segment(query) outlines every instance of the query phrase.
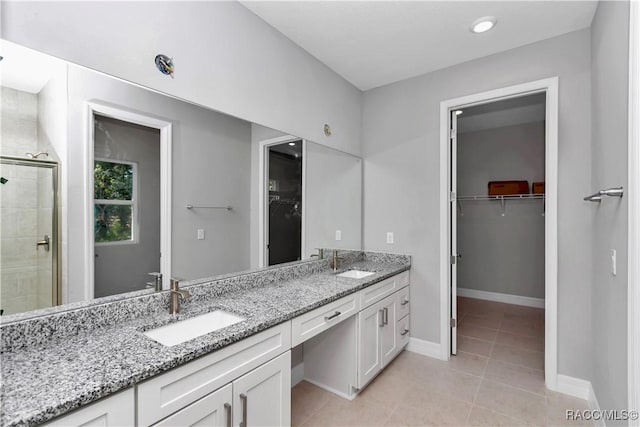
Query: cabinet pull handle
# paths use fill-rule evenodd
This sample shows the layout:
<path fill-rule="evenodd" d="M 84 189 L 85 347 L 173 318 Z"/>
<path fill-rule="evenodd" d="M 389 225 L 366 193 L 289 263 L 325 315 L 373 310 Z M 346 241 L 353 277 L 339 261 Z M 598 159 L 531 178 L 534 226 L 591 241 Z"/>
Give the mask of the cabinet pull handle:
<path fill-rule="evenodd" d="M 404 306 L 409 303 L 409 300 L 404 300 L 401 302 L 401 306 Z"/>
<path fill-rule="evenodd" d="M 388 324 L 388 308 L 386 307 L 384 308 L 383 309 L 383 324 L 386 325 Z"/>
<path fill-rule="evenodd" d="M 335 313 L 329 316 L 326 316 L 324 317 L 325 321 L 329 321 L 341 315 L 341 312 L 339 311 L 335 311 Z"/>
<path fill-rule="evenodd" d="M 405 328 L 401 333 L 401 337 L 402 336 L 406 335 L 409 331 L 410 330 Z"/>
<path fill-rule="evenodd" d="M 228 427 L 232 427 L 232 414 L 231 410 L 232 408 L 230 404 L 229 403 L 225 403 L 224 406 L 226 414 L 226 426 Z"/>
<path fill-rule="evenodd" d="M 247 424 L 247 414 L 248 400 L 247 395 L 244 394 L 240 394 L 240 399 L 242 403 L 242 420 L 240 423 L 240 427 L 248 427 Z"/>
<path fill-rule="evenodd" d="M 378 311 L 380 319 L 379 327 L 384 327 L 385 323 L 384 322 L 384 313 L 383 309 L 381 309 Z"/>

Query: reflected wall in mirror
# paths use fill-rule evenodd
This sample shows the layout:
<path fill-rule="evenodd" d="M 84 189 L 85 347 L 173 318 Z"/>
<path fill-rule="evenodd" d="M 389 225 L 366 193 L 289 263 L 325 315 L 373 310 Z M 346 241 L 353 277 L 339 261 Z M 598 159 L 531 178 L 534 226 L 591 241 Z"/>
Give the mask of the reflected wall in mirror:
<path fill-rule="evenodd" d="M 211 110 L 0 40 L 2 84 L 2 174 L 0 219 L 2 245 L 0 295 L 4 315 L 62 304 L 74 303 L 107 296 L 127 297 L 153 291 L 155 277 L 149 273 L 161 273 L 161 286 L 166 290 L 170 276 L 191 280 L 246 271 L 250 269 L 309 258 L 316 247 L 361 249 L 361 159 L 296 137 Z M 33 179 L 4 160 L 9 156 L 20 161 L 52 166 Z M 269 241 L 285 248 L 271 259 L 257 255 L 265 246 L 265 224 L 270 234 Z M 264 168 L 264 141 L 280 138 L 286 145 L 272 147 L 272 166 Z M 33 195 L 33 201 L 10 197 Z M 50 251 L 45 251 L 43 241 L 47 235 Z M 270 169 L 273 175 L 269 181 L 264 173 Z"/>

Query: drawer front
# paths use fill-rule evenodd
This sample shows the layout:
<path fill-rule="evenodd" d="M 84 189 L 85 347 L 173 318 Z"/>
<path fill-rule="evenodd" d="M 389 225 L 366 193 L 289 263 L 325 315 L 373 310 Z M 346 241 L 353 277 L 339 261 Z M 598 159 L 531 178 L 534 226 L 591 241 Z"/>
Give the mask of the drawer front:
<path fill-rule="evenodd" d="M 45 424 L 47 427 L 60 426 L 77 426 L 81 427 L 86 426 L 133 426 L 135 422 L 135 404 L 134 389 L 130 388 L 123 391 L 102 399 L 96 402 L 83 407 L 69 414 L 57 418 L 50 422 Z"/>
<path fill-rule="evenodd" d="M 407 286 L 403 288 L 398 292 L 398 318 L 401 319 L 406 316 L 410 313 L 410 288 L 411 287 Z"/>
<path fill-rule="evenodd" d="M 208 395 L 174 414 L 154 425 L 154 427 L 173 427 L 177 426 L 188 427 L 204 426 L 211 427 L 220 427 L 232 425 L 232 409 L 231 405 L 233 400 L 232 383 Z"/>
<path fill-rule="evenodd" d="M 391 277 L 368 287 L 360 291 L 360 295 L 361 299 L 360 304 L 361 310 L 395 292 L 409 283 L 409 272 L 407 271 Z"/>
<path fill-rule="evenodd" d="M 354 293 L 340 299 L 297 317 L 292 320 L 292 345 L 296 346 L 326 330 L 359 312 L 359 303 L 358 294 Z"/>
<path fill-rule="evenodd" d="M 290 322 L 286 322 L 224 348 L 155 377 L 138 385 L 138 423 L 142 426 L 147 426 L 183 408 L 197 400 L 214 391 L 269 360 L 290 349 L 291 345 L 291 333 Z"/>
<path fill-rule="evenodd" d="M 397 323 L 397 331 L 399 343 L 398 345 L 400 349 L 405 346 L 409 343 L 410 335 L 410 317 L 408 315 L 401 319 Z"/>

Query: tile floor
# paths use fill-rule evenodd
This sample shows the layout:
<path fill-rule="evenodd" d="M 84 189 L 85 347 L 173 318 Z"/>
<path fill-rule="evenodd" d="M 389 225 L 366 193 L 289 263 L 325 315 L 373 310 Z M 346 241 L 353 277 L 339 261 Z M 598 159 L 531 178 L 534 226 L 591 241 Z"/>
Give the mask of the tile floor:
<path fill-rule="evenodd" d="M 525 426 L 585 425 L 578 422 L 565 420 L 565 409 L 588 409 L 586 401 L 546 390 L 544 386 L 544 310 L 465 298 L 458 298 L 458 355 L 446 362 L 404 351 L 361 393 L 352 401 L 345 400 L 306 382 L 296 385 L 292 390 L 292 426 Z"/>

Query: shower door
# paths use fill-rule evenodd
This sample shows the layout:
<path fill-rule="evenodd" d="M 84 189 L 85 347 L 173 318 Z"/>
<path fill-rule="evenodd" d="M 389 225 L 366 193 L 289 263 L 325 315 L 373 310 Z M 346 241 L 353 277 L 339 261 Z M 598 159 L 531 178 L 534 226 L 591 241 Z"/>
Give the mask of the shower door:
<path fill-rule="evenodd" d="M 60 301 L 58 269 L 57 172 L 57 163 L 52 161 L 25 159 L 14 157 L 0 156 L 0 309 L 4 315 L 13 314 L 58 305 Z"/>

